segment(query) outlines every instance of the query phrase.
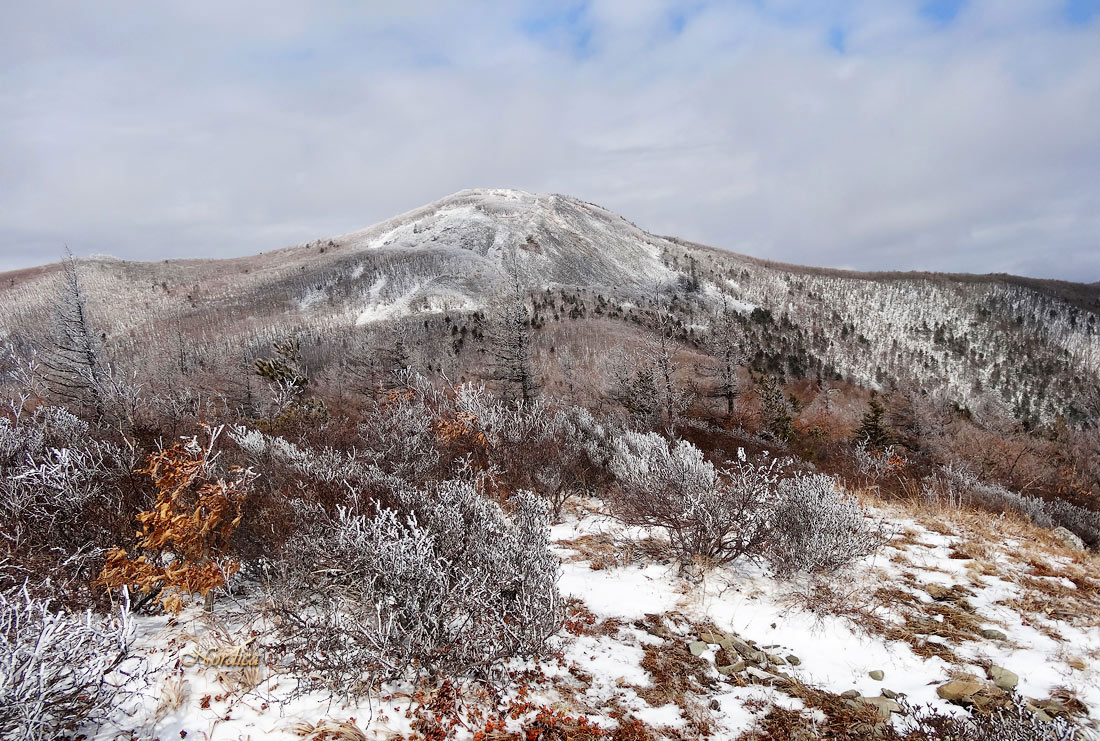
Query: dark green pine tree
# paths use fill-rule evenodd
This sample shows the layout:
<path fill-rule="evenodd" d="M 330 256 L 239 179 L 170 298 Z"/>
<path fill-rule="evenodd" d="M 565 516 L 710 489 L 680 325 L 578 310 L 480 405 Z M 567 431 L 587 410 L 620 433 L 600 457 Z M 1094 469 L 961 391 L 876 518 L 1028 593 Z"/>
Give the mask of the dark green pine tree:
<path fill-rule="evenodd" d="M 879 398 L 877 392 L 872 391 L 869 403 L 869 408 L 863 417 L 855 436 L 856 442 L 865 442 L 870 449 L 877 450 L 882 449 L 891 443 L 891 437 L 884 424 L 885 407 Z"/>

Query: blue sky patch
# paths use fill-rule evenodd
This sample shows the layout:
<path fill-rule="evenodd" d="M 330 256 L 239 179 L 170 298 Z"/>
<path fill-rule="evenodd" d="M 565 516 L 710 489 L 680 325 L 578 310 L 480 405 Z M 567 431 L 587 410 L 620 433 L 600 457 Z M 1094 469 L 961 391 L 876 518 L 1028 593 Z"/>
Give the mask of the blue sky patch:
<path fill-rule="evenodd" d="M 842 54 L 846 53 L 846 33 L 844 29 L 838 26 L 834 26 L 828 30 L 828 42 L 829 46 L 839 53 Z"/>
<path fill-rule="evenodd" d="M 529 36 L 556 45 L 565 45 L 578 59 L 591 55 L 592 27 L 586 16 L 588 2 L 581 2 L 525 19 L 521 24 L 521 29 Z"/>
<path fill-rule="evenodd" d="M 921 15 L 930 20 L 943 25 L 947 25 L 951 23 L 957 15 L 965 3 L 965 0 L 928 0 L 921 5 L 920 10 Z"/>
<path fill-rule="evenodd" d="M 1100 0 L 1067 0 L 1064 7 L 1064 15 L 1069 22 L 1074 25 L 1083 25 L 1087 24 L 1100 15 Z"/>

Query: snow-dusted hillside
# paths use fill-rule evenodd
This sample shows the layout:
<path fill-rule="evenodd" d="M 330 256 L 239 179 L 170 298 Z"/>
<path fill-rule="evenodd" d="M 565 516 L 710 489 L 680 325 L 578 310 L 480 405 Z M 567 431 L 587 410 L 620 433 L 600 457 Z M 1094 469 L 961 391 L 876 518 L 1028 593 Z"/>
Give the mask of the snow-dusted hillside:
<path fill-rule="evenodd" d="M 599 206 L 561 195 L 538 195 L 510 190 L 466 190 L 360 231 L 245 258 L 216 261 L 126 262 L 103 257 L 81 261 L 91 310 L 111 349 L 122 357 L 141 357 L 151 344 L 162 343 L 165 325 L 201 338 L 211 352 L 232 353 L 248 342 L 261 345 L 291 333 L 322 335 L 418 316 L 463 316 L 483 308 L 511 270 L 532 291 L 585 289 L 578 314 L 584 315 L 585 301 L 607 302 L 622 316 L 644 323 L 658 297 L 687 331 L 706 332 L 709 313 L 723 301 L 745 317 L 756 307 L 771 313 L 754 342 L 781 362 L 769 370 L 795 377 L 807 372 L 835 375 L 872 387 L 906 379 L 973 409 L 989 402 L 1022 419 L 1048 423 L 1060 415 L 1076 424 L 1100 414 L 1100 287 L 989 276 L 841 273 L 773 264 L 648 233 Z M 55 265 L 0 276 L 0 335 L 34 339 L 48 323 Z"/>

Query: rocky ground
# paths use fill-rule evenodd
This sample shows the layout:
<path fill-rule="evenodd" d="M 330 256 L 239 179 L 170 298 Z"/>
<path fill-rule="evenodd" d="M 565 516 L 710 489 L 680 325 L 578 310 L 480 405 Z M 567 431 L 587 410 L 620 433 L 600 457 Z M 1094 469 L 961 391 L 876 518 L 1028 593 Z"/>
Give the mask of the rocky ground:
<path fill-rule="evenodd" d="M 183 668 L 178 661 L 186 652 L 247 645 L 263 628 L 250 618 L 248 596 L 220 605 L 213 616 L 187 611 L 177 618 L 144 618 L 141 640 L 154 683 L 119 710 L 116 727 L 99 729 L 98 738 L 138 737 L 223 739 L 272 738 L 512 738 L 523 729 L 528 738 L 667 738 L 671 739 L 874 738 L 907 733 L 922 715 L 962 716 L 972 707 L 984 712 L 1019 706 L 1038 723 L 1071 722 L 1093 734 L 1100 703 L 1100 574 L 1097 557 L 1023 521 L 964 511 L 886 503 L 865 494 L 870 514 L 887 522 L 893 537 L 885 549 L 837 577 L 778 582 L 751 564 L 682 570 L 672 561 L 656 533 L 622 526 L 595 500 L 577 502 L 552 532 L 562 563 L 560 586 L 569 615 L 549 657 L 538 663 L 513 664 L 499 682 L 489 685 L 436 679 L 416 685 L 391 685 L 370 701 L 351 705 L 316 693 L 279 671 L 278 657 L 269 655 L 260 667 Z"/>

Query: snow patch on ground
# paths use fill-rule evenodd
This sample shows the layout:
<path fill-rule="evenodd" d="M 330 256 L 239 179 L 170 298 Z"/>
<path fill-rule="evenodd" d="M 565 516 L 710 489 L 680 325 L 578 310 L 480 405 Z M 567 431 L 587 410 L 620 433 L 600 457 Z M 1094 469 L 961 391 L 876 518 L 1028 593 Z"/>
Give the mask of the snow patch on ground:
<path fill-rule="evenodd" d="M 626 528 L 596 509 L 599 500 L 582 500 L 579 509 L 551 528 L 556 551 L 563 557 L 560 586 L 563 598 L 579 600 L 597 622 L 577 636 L 563 631 L 553 639 L 561 660 L 518 664 L 541 671 L 548 683 L 537 691 L 539 701 L 610 728 L 616 724 L 608 709 L 617 708 L 655 728 L 674 734 L 691 723 L 682 708 L 648 693 L 662 689 L 644 667 L 647 653 L 696 640 L 695 627 L 708 624 L 755 641 L 767 653 L 800 658 L 800 665 L 781 668 L 804 684 L 838 693 L 853 689 L 869 697 L 888 689 L 905 694 L 910 704 L 931 706 L 946 714 L 962 712 L 938 698 L 935 689 L 959 669 L 982 676 L 984 663 L 996 663 L 1020 674 L 1022 694 L 1042 698 L 1058 687 L 1069 687 L 1089 708 L 1100 708 L 1100 685 L 1095 669 L 1071 670 L 1066 657 L 1100 655 L 1100 629 L 1019 614 L 1004 602 L 1019 594 L 1018 586 L 988 574 L 976 586 L 965 559 L 950 556 L 962 538 L 929 530 L 916 521 L 894 515 L 895 542 L 838 580 L 853 597 L 887 583 L 930 602 L 922 587 L 969 585 L 974 612 L 1008 634 L 1008 640 L 968 641 L 950 645 L 961 663 L 954 666 L 940 657 L 919 657 L 907 642 L 884 640 L 848 618 L 810 612 L 789 599 L 798 582 L 777 582 L 758 568 L 739 565 L 714 569 L 697 579 L 684 578 L 676 565 L 636 556 L 619 566 L 591 563 L 584 557 L 585 535 L 620 544 L 655 534 L 639 528 Z M 227 625 L 193 610 L 173 620 L 161 617 L 139 619 L 138 651 L 146 656 L 157 678 L 148 691 L 120 709 L 119 727 L 152 737 L 175 737 L 182 731 L 204 738 L 295 738 L 291 723 L 353 718 L 371 739 L 409 733 L 409 687 L 388 686 L 381 695 L 352 707 L 314 693 L 288 700 L 297 680 L 273 671 L 252 690 L 227 691 L 226 672 L 177 667 L 179 657 L 196 646 L 196 635 L 247 635 L 247 622 Z M 731 684 L 712 667 L 713 687 L 689 700 L 707 712 L 719 738 L 733 738 L 753 727 L 772 704 L 816 715 L 778 687 Z M 1008 568 L 1021 568 L 1011 557 L 1013 543 L 1007 539 L 993 557 Z M 716 649 L 711 645 L 700 658 L 713 663 Z M 106 728 L 96 738 L 114 738 L 118 728 Z M 882 682 L 869 678 L 872 669 L 885 672 Z M 178 706 L 163 698 L 179 697 Z"/>

